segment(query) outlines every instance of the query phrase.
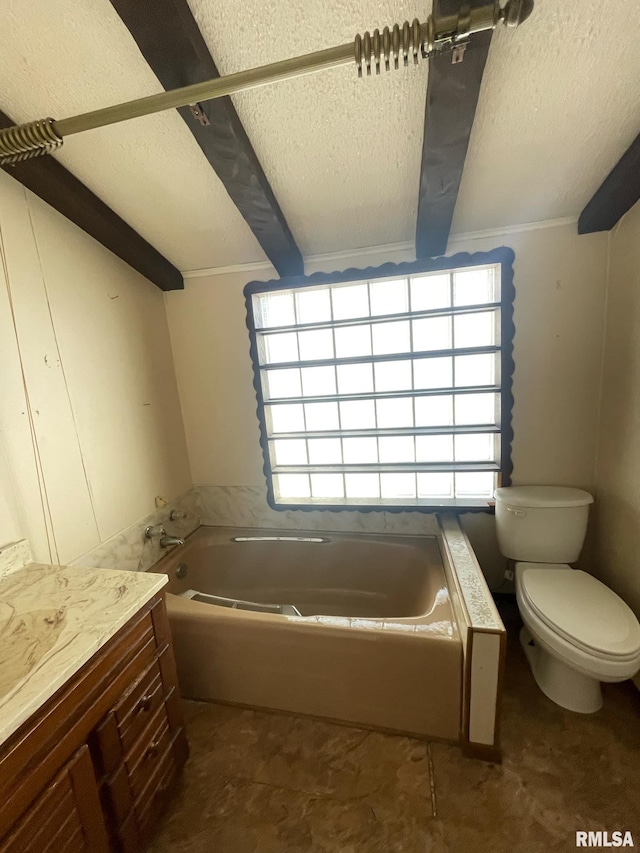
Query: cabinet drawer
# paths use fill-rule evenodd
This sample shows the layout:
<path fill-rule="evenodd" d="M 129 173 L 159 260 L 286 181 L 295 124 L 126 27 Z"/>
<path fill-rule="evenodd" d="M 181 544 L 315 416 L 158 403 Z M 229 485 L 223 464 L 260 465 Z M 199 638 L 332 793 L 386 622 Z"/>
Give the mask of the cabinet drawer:
<path fill-rule="evenodd" d="M 148 836 L 165 808 L 170 789 L 175 780 L 178 770 L 173 747 L 171 746 L 161 759 L 155 773 L 152 777 L 148 786 L 143 792 L 139 799 L 135 809 L 136 818 L 140 834 L 144 839 Z"/>
<path fill-rule="evenodd" d="M 102 794 L 109 815 L 113 817 L 118 824 L 125 820 L 132 809 L 133 803 L 129 781 L 125 765 L 121 764 L 116 771 L 103 783 Z"/>
<path fill-rule="evenodd" d="M 162 762 L 167 752 L 171 747 L 171 732 L 165 707 L 163 702 L 145 731 L 135 744 L 125 759 L 133 798 L 137 800 L 142 791 L 148 784 L 156 769 Z"/>
<path fill-rule="evenodd" d="M 154 828 L 167 803 L 169 792 L 176 780 L 178 771 L 181 765 L 176 760 L 173 749 L 170 749 L 160 760 L 148 782 L 147 786 L 139 797 L 134 808 L 118 828 L 118 846 L 122 849 L 122 853 L 139 853 L 144 848 L 144 844 Z"/>
<path fill-rule="evenodd" d="M 123 853 L 140 853 L 144 848 L 144 842 L 152 832 L 166 806 L 179 777 L 179 772 L 187 759 L 189 748 L 183 728 L 179 728 L 174 734 L 167 750 L 160 756 L 151 769 L 151 773 L 146 777 L 146 783 L 142 791 L 137 797 L 134 805 L 125 820 L 120 821 L 117 833 L 119 846 Z"/>
<path fill-rule="evenodd" d="M 163 696 L 164 690 L 159 663 L 155 661 L 151 665 L 114 708 L 115 719 L 124 753 L 127 753 L 163 702 Z"/>

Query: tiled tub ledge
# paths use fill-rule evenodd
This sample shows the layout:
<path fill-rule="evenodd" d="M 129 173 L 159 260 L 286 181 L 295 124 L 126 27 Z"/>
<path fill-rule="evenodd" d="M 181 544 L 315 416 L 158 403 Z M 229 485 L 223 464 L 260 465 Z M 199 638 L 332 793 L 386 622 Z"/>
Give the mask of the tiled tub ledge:
<path fill-rule="evenodd" d="M 464 664 L 462 722 L 462 745 L 465 752 L 472 756 L 492 761 L 500 761 L 499 729 L 502 685 L 506 652 L 506 631 L 472 547 L 456 516 L 450 513 L 439 516 L 440 538 L 447 581 L 463 643 Z"/>

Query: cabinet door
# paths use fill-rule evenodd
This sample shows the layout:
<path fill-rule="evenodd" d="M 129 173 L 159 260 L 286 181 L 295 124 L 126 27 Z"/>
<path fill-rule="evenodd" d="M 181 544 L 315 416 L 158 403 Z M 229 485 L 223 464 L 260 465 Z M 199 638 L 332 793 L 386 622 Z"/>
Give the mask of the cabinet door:
<path fill-rule="evenodd" d="M 94 774 L 88 747 L 83 745 L 63 767 L 57 775 L 37 797 L 12 831 L 0 843 L 0 853 L 108 853 L 109 847 Z"/>

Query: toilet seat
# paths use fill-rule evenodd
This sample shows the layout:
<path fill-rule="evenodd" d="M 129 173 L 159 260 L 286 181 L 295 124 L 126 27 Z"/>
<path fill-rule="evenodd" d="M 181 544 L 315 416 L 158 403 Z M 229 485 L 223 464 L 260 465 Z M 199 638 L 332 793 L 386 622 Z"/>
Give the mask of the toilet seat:
<path fill-rule="evenodd" d="M 634 660 L 640 652 L 640 624 L 631 610 L 613 591 L 592 576 L 582 571 L 571 569 L 568 565 L 517 563 L 517 572 L 522 597 L 536 616 L 546 625 L 574 646 L 595 657 L 619 661 Z"/>

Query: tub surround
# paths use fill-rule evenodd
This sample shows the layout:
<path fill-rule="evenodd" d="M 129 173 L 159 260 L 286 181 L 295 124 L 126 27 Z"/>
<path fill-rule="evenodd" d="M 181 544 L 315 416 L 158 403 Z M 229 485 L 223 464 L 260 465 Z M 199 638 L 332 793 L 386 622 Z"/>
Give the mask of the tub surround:
<path fill-rule="evenodd" d="M 443 539 L 449 551 L 449 563 L 455 570 L 455 577 L 462 599 L 468 620 L 474 628 L 499 631 L 504 631 L 504 627 L 480 567 L 466 535 L 454 515 L 447 513 L 440 516 L 440 525 Z"/>
<path fill-rule="evenodd" d="M 488 760 L 500 760 L 499 726 L 502 685 L 506 652 L 506 632 L 476 557 L 465 533 L 454 514 L 443 514 L 439 520 L 441 531 L 440 543 L 443 553 L 443 563 L 453 608 L 461 635 L 463 656 L 462 705 L 462 746 L 467 755 Z"/>
<path fill-rule="evenodd" d="M 0 745 L 4 742 L 126 624 L 130 618 L 167 583 L 163 575 L 99 569 L 95 570 L 32 563 L 21 568 L 16 568 L 0 580 Z"/>
<path fill-rule="evenodd" d="M 32 556 L 30 546 L 28 540 L 24 539 L 17 542 L 0 546 L 0 579 L 4 576 L 25 566 L 32 561 Z"/>
<path fill-rule="evenodd" d="M 161 524 L 173 535 L 184 538 L 200 526 L 201 520 L 199 498 L 197 490 L 193 488 L 136 522 L 100 545 L 72 561 L 70 565 L 85 568 L 115 568 L 133 572 L 144 571 L 149 568 L 165 555 L 157 537 L 150 540 L 144 538 L 145 527 Z M 170 517 L 172 509 L 186 516 L 171 522 Z"/>
<path fill-rule="evenodd" d="M 340 532 L 434 535 L 438 535 L 438 523 L 434 514 L 416 512 L 358 511 L 341 510 L 336 512 L 328 510 L 274 510 L 266 503 L 266 486 L 227 486 L 200 484 L 196 486 L 203 525 L 217 526 L 252 527 L 276 529 L 320 530 Z"/>

